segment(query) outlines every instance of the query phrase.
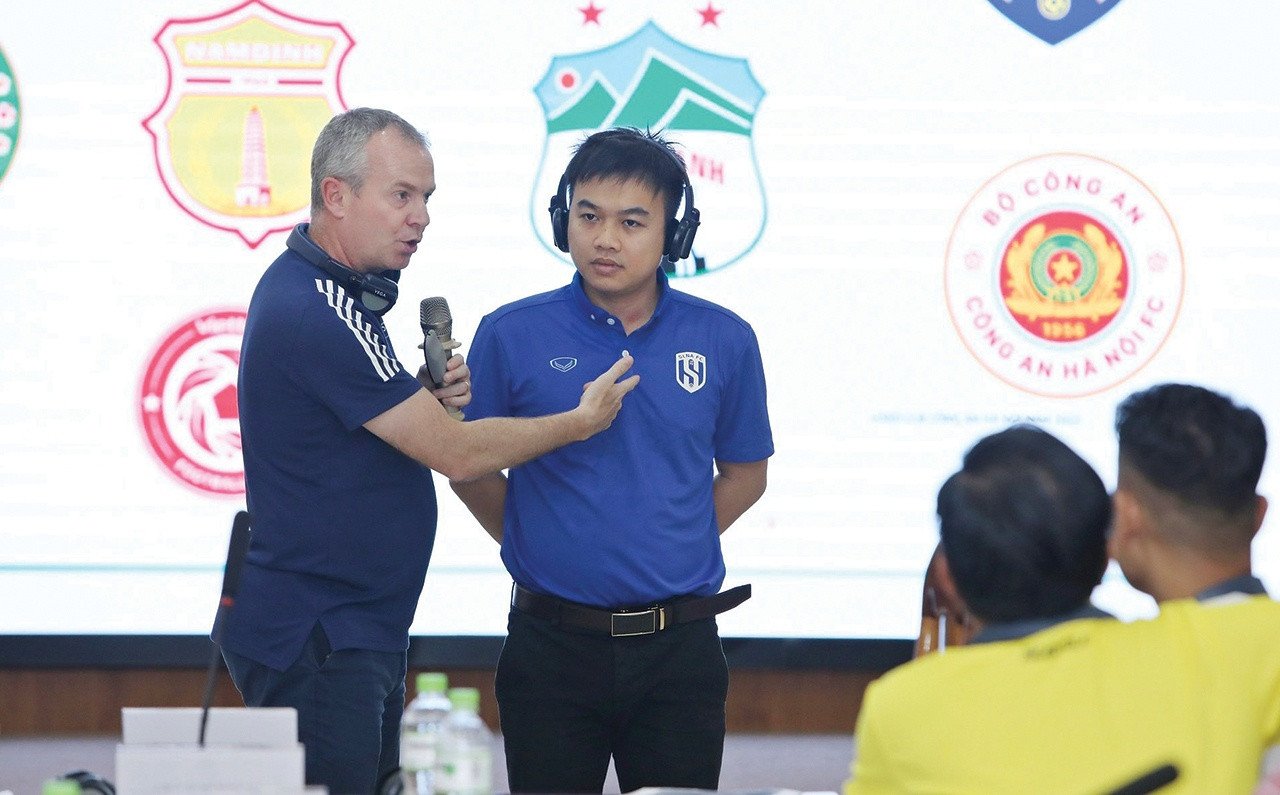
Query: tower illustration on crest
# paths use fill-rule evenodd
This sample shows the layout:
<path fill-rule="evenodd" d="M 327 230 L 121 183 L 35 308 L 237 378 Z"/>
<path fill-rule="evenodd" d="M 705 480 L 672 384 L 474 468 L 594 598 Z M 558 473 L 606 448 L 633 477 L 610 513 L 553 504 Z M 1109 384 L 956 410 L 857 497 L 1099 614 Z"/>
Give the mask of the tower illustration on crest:
<path fill-rule="evenodd" d="M 271 188 L 267 175 L 265 135 L 261 114 L 255 105 L 246 115 L 244 127 L 241 163 L 241 178 L 235 189 L 235 204 L 239 207 L 263 207 L 269 205 L 271 198 Z"/>

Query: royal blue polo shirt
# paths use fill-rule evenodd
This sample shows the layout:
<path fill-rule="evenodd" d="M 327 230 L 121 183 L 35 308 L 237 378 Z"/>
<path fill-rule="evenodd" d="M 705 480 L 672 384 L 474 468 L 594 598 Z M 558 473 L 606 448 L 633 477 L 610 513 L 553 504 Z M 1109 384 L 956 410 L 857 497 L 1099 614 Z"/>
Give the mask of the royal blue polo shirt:
<path fill-rule="evenodd" d="M 773 454 L 763 367 L 752 327 L 728 309 L 669 288 L 665 274 L 658 270 L 659 298 L 653 317 L 628 336 L 620 320 L 590 302 L 578 276 L 565 287 L 504 306 L 482 319 L 469 352 L 474 396 L 467 417 L 535 416 L 571 410 L 579 403 L 583 386 L 613 365 L 624 350 L 631 352 L 640 383 L 623 401 L 621 411 L 609 429 L 509 470 L 501 557 L 514 580 L 531 590 L 598 607 L 642 606 L 680 595 L 708 595 L 718 592 L 725 575 L 712 494 L 715 460 L 754 463 Z"/>
<path fill-rule="evenodd" d="M 397 359 L 381 317 L 369 312 L 333 278 L 289 249 L 266 270 L 251 300 L 242 345 L 238 390 L 248 507 L 252 523 L 252 539 L 236 603 L 225 624 L 223 646 L 279 670 L 294 662 L 316 621 L 322 625 L 334 649 L 404 650 L 431 553 L 436 527 L 436 500 L 431 472 L 366 430 L 362 424 L 414 395 L 422 387 Z"/>

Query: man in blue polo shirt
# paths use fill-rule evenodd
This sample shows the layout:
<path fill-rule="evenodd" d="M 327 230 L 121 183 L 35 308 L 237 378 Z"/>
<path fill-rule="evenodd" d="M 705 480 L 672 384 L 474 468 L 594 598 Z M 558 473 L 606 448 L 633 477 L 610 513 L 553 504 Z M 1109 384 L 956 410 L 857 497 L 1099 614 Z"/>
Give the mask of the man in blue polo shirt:
<path fill-rule="evenodd" d="M 455 355 L 441 388 L 428 392 L 397 360 L 381 316 L 395 302 L 397 272 L 407 266 L 429 222 L 426 203 L 435 188 L 433 161 L 423 135 L 394 113 L 362 107 L 334 117 L 318 136 L 312 158 L 312 218 L 289 235 L 286 251 L 265 271 L 251 300 L 242 346 L 238 391 L 248 502 L 253 531 L 235 606 L 220 629 L 224 657 L 247 706 L 293 706 L 305 752 L 307 784 L 326 785 L 331 793 L 372 792 L 380 778 L 397 768 L 399 723 L 404 703 L 408 634 L 430 557 L 436 527 L 436 502 L 430 468 L 453 478 L 478 477 L 584 439 L 609 426 L 637 377 L 616 382 L 631 362 L 623 356 L 558 413 L 527 419 L 496 418 L 470 423 L 455 422 L 442 405 L 461 407 L 469 403 L 468 367 Z"/>
<path fill-rule="evenodd" d="M 506 642 L 497 669 L 496 685 L 511 791 L 600 792 L 612 757 L 622 792 L 646 786 L 717 788 L 722 754 L 728 674 L 714 616 L 747 598 L 747 585 L 718 594 L 726 573 L 718 536 L 759 499 L 765 489 L 767 460 L 773 451 L 759 348 L 751 326 L 728 310 L 670 288 L 660 263 L 688 256 L 699 220 L 683 164 L 667 141 L 633 129 L 612 129 L 587 137 L 571 159 L 550 209 L 556 244 L 571 255 L 578 273 L 568 286 L 505 306 L 483 318 L 469 352 L 476 385 L 470 410 L 473 417 L 538 415 L 574 405 L 587 374 L 629 352 L 642 382 L 608 431 L 481 480 L 454 479 L 451 486 L 494 539 L 515 582 Z"/>

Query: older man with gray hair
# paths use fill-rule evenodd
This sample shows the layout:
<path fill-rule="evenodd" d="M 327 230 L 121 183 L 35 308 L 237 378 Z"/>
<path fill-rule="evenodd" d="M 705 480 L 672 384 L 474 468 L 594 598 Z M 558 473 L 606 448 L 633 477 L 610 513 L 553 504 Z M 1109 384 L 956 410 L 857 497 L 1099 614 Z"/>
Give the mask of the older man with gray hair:
<path fill-rule="evenodd" d="M 455 479 L 472 478 L 512 466 L 572 442 L 588 438 L 610 425 L 638 377 L 617 381 L 632 363 L 624 356 L 588 386 L 575 409 L 549 416 L 456 423 L 445 410 L 470 403 L 469 371 L 459 355 L 451 357 L 441 387 L 427 390 L 397 359 L 381 315 L 395 303 L 397 274 L 409 264 L 429 223 L 428 201 L 436 188 L 433 159 L 424 136 L 397 114 L 362 107 L 336 116 L 323 128 L 313 150 L 311 223 L 295 227 L 283 252 L 264 273 L 251 299 L 243 340 L 238 388 L 248 504 L 253 530 L 236 606 L 222 629 L 223 655 L 247 706 L 293 706 L 306 752 L 306 780 L 336 793 L 369 792 L 398 765 L 399 722 L 404 704 L 408 635 L 434 543 L 437 513 L 431 469 Z"/>

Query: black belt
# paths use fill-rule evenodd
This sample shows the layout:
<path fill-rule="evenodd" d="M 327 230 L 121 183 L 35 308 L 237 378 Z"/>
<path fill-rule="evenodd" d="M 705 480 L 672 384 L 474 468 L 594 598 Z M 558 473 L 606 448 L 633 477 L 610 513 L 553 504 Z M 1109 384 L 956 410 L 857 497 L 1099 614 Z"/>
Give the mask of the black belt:
<path fill-rule="evenodd" d="M 688 598 L 646 608 L 611 610 L 590 607 L 531 591 L 514 583 L 511 602 L 512 606 L 526 613 L 548 621 L 617 637 L 647 635 L 670 628 L 674 625 L 708 618 L 736 607 L 751 596 L 751 584 L 744 584 L 712 596 Z"/>

